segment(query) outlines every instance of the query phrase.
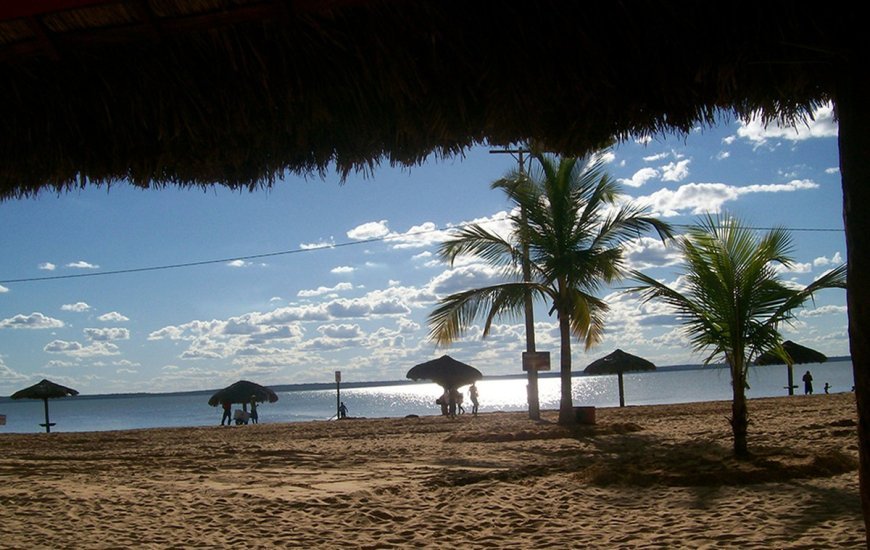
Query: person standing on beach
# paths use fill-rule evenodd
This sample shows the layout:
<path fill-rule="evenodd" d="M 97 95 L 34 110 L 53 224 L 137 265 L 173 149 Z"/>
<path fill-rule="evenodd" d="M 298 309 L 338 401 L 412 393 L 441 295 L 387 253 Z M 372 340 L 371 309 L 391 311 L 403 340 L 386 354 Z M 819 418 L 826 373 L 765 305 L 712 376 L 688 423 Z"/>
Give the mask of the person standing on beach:
<path fill-rule="evenodd" d="M 232 410 L 232 405 L 229 401 L 225 401 L 221 403 L 223 409 L 223 413 L 221 421 L 221 426 L 223 426 L 225 420 L 227 425 L 231 425 L 232 421 L 231 408 Z"/>
<path fill-rule="evenodd" d="M 803 375 L 802 379 L 804 383 L 805 395 L 809 395 L 813 394 L 813 386 L 812 384 L 813 378 L 809 370 Z"/>
<path fill-rule="evenodd" d="M 339 409 L 339 418 L 343 419 L 347 417 L 348 409 L 344 403 L 343 400 L 340 404 Z"/>
<path fill-rule="evenodd" d="M 258 424 L 258 417 L 256 397 L 252 395 L 250 403 L 251 408 L 250 413 L 250 421 L 254 424 Z"/>
<path fill-rule="evenodd" d="M 470 400 L 472 404 L 472 414 L 477 416 L 479 404 L 478 399 L 478 390 L 473 382 L 469 389 L 469 394 Z"/>

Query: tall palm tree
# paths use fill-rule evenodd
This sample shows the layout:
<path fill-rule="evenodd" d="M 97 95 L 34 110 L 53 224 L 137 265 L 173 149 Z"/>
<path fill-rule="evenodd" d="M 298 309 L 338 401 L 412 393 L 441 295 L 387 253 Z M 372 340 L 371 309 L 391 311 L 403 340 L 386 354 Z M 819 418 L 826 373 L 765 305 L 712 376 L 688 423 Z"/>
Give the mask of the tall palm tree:
<path fill-rule="evenodd" d="M 776 266 L 788 266 L 794 261 L 791 257 L 792 245 L 790 236 L 784 229 L 773 229 L 760 236 L 735 218 L 707 216 L 677 241 L 685 262 L 684 289 L 676 290 L 642 273 L 634 272 L 633 277 L 642 284 L 628 290 L 640 293 L 643 301 L 660 300 L 671 306 L 680 317 L 695 351 L 709 351 L 704 363 L 723 356 L 730 370 L 733 396 L 731 421 L 735 456 L 748 455 L 747 440 L 748 415 L 745 392 L 747 369 L 755 358 L 766 351 L 771 351 L 786 360 L 787 356 L 782 348 L 778 326 L 793 319 L 794 311 L 821 289 L 846 287 L 846 265 L 841 265 L 804 288 L 797 288 L 780 281 Z"/>
<path fill-rule="evenodd" d="M 514 174 L 493 184 L 494 188 L 502 188 L 517 207 L 512 215 L 512 234 L 508 237 L 499 236 L 478 225 L 467 226 L 440 247 L 440 256 L 452 264 L 458 255 L 473 254 L 504 270 L 505 282 L 482 288 L 466 290 L 443 298 L 429 317 L 430 337 L 440 344 L 446 344 L 457 339 L 480 314 L 485 316 L 484 337 L 488 335 L 493 320 L 501 316 L 521 316 L 525 299 L 528 294 L 549 302 L 559 321 L 561 392 L 559 422 L 566 425 L 574 422 L 571 388 L 571 336 L 577 337 L 588 348 L 601 340 L 607 306 L 596 294 L 603 285 L 619 280 L 625 273 L 622 244 L 646 230 L 654 229 L 663 240 L 672 236 L 670 225 L 646 215 L 646 210 L 630 203 L 619 204 L 620 186 L 603 171 L 601 163 L 590 165 L 585 158 L 553 158 L 535 153 L 536 169 L 528 176 Z M 529 282 L 522 281 L 519 267 L 523 254 L 523 245 L 527 245 L 531 274 Z"/>

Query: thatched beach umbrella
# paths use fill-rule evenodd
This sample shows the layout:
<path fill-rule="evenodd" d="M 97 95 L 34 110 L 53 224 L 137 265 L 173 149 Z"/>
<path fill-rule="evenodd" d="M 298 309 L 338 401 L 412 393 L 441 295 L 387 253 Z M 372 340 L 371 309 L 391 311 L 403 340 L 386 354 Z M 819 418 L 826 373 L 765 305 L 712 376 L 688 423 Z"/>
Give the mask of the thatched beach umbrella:
<path fill-rule="evenodd" d="M 407 374 L 407 378 L 414 380 L 430 380 L 442 386 L 446 391 L 455 390 L 464 385 L 470 384 L 482 378 L 482 373 L 475 368 L 452 358 L 447 354 L 442 357 L 419 364 L 410 369 Z"/>
<path fill-rule="evenodd" d="M 216 406 L 223 403 L 247 404 L 251 402 L 252 398 L 258 402 L 266 402 L 273 403 L 278 400 L 277 394 L 269 388 L 250 381 L 241 380 L 229 386 L 214 393 L 207 402 L 211 406 Z"/>
<path fill-rule="evenodd" d="M 795 343 L 792 341 L 788 340 L 782 343 L 782 347 L 790 360 L 785 360 L 775 353 L 769 351 L 763 354 L 756 359 L 755 364 L 760 365 L 785 364 L 787 366 L 788 394 L 793 396 L 795 387 L 798 387 L 794 384 L 793 367 L 794 364 L 816 363 L 822 363 L 827 361 L 827 357 L 822 353 L 807 347 Z"/>
<path fill-rule="evenodd" d="M 43 378 L 42 381 L 34 385 L 18 391 L 11 395 L 11 399 L 41 399 L 44 401 L 45 423 L 40 425 L 45 427 L 46 433 L 50 433 L 50 428 L 55 424 L 50 422 L 49 413 L 48 399 L 58 398 L 78 395 L 78 391 L 61 385 Z"/>
<path fill-rule="evenodd" d="M 618 378 L 619 396 L 620 407 L 625 407 L 623 375 L 623 372 L 655 370 L 655 365 L 651 362 L 640 357 L 625 352 L 620 349 L 616 349 L 615 351 L 608 355 L 593 362 L 584 369 L 584 372 L 588 374 L 617 374 Z"/>

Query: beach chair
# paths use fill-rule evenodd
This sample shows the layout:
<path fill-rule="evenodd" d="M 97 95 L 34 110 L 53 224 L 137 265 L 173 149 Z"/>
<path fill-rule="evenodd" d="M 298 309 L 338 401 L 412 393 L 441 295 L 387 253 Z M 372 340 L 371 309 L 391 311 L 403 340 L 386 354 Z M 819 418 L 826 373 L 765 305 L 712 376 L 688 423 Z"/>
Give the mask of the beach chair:
<path fill-rule="evenodd" d="M 237 408 L 234 412 L 234 420 L 236 425 L 249 424 L 250 415 L 248 412 Z"/>

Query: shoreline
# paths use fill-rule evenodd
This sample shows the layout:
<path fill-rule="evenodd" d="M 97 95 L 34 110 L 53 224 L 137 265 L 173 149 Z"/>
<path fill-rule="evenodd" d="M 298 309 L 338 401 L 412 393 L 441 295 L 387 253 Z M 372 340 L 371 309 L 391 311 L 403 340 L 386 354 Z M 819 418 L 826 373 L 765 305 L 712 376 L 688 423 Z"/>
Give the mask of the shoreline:
<path fill-rule="evenodd" d="M 528 420 L 525 412 L 492 412 L 477 416 L 363 419 L 333 422 L 305 422 L 237 427 L 146 428 L 133 430 L 1 435 L 0 466 L 5 481 L 0 488 L 0 539 L 9 547 L 227 546 L 231 545 L 390 548 L 471 544 L 478 547 L 658 547 L 829 548 L 864 547 L 864 527 L 858 495 L 856 413 L 853 393 L 750 399 L 750 461 L 735 461 L 731 455 L 728 401 L 597 409 L 598 424 L 569 431 L 555 424 L 556 411 L 544 411 L 541 423 Z"/>

